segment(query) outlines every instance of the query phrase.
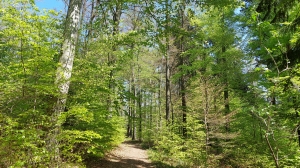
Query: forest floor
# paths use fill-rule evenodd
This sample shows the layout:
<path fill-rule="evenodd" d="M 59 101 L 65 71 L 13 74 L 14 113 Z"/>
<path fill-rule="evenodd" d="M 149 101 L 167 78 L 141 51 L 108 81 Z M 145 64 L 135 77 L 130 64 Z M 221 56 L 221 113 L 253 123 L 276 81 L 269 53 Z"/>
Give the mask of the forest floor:
<path fill-rule="evenodd" d="M 142 148 L 139 143 L 131 141 L 125 141 L 123 143 L 108 154 L 106 156 L 104 159 L 94 160 L 89 161 L 89 163 L 87 163 L 87 167 L 90 168 L 153 168 L 155 167 L 148 158 L 147 151 L 143 149 Z"/>

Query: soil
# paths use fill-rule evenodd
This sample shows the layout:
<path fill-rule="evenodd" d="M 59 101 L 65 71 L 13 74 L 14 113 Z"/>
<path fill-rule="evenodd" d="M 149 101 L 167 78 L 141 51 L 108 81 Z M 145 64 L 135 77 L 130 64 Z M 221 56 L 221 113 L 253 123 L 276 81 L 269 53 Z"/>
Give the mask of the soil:
<path fill-rule="evenodd" d="M 155 167 L 150 161 L 148 158 L 147 151 L 141 148 L 140 144 L 136 142 L 129 141 L 125 141 L 118 147 L 109 153 L 104 159 L 96 160 L 89 161 L 87 168 L 153 168 Z"/>

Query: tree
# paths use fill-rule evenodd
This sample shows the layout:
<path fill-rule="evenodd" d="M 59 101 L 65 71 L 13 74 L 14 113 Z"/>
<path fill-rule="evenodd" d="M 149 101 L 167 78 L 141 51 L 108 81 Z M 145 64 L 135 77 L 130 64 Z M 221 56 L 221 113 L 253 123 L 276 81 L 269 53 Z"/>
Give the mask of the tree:
<path fill-rule="evenodd" d="M 50 135 L 49 148 L 50 152 L 54 154 L 50 164 L 52 168 L 53 167 L 60 166 L 61 162 L 59 148 L 58 135 L 60 132 L 61 126 L 59 123 L 59 118 L 61 114 L 65 109 L 68 93 L 70 85 L 70 80 L 72 72 L 73 67 L 73 63 L 75 56 L 77 37 L 78 39 L 78 32 L 80 21 L 80 17 L 82 2 L 82 0 L 70 0 L 67 14 L 66 19 L 66 26 L 64 30 L 64 41 L 62 45 L 62 56 L 60 57 L 58 69 L 57 68 L 56 82 L 58 86 L 59 91 L 57 103 L 54 112 L 52 121 L 54 125 L 53 133 Z"/>
<path fill-rule="evenodd" d="M 292 28 L 297 22 L 298 15 L 294 15 L 294 11 L 300 4 L 296 1 L 247 1 L 247 6 L 243 11 L 246 17 L 252 17 L 245 22 L 248 26 L 251 33 L 251 39 L 249 45 L 249 53 L 252 57 L 252 67 L 248 73 L 251 76 L 253 84 L 249 84 L 252 94 L 252 98 L 257 97 L 256 101 L 251 101 L 251 104 L 255 104 L 255 108 L 251 109 L 251 114 L 253 118 L 257 120 L 253 129 L 260 129 L 253 132 L 260 133 L 260 141 L 264 142 L 264 146 L 258 146 L 257 148 L 267 150 L 269 155 L 268 159 L 273 162 L 273 166 L 280 167 L 292 164 L 297 164 L 297 159 L 294 159 L 295 145 L 288 137 L 297 134 L 297 130 L 291 135 L 288 130 L 298 128 L 294 118 L 298 115 L 293 105 L 297 100 L 298 94 L 295 94 L 292 82 L 293 71 L 299 60 L 294 58 L 293 53 L 297 51 L 297 43 L 290 44 L 297 30 Z M 288 152 L 279 146 L 291 146 Z M 288 163 L 284 160 L 288 158 L 293 161 Z M 270 164 L 267 160 L 263 164 Z M 291 156 L 286 153 L 293 153 Z M 289 142 L 289 145 L 284 144 Z M 298 40 L 294 38 L 295 42 Z"/>

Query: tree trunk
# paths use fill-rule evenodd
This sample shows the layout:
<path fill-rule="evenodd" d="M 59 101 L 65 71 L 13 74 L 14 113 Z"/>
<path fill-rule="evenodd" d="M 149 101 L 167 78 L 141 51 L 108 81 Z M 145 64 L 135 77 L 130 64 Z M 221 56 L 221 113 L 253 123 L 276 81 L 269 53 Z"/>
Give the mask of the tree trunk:
<path fill-rule="evenodd" d="M 187 119 L 186 121 L 187 113 L 187 108 L 186 95 L 185 90 L 186 92 L 185 85 L 184 76 L 182 76 L 180 80 L 181 96 L 182 112 L 182 118 L 183 126 L 182 133 L 183 137 L 187 137 L 187 131 L 186 127 Z"/>
<path fill-rule="evenodd" d="M 150 102 L 149 117 L 150 117 L 149 120 L 149 129 L 152 130 L 152 129 L 153 115 L 152 117 L 153 113 L 152 115 L 153 111 L 153 93 L 151 90 L 150 95 Z M 156 106 L 154 104 L 154 111 L 156 111 L 156 108 L 155 110 Z M 152 84 L 151 79 L 150 80 L 150 84 Z"/>
<path fill-rule="evenodd" d="M 205 132 L 206 136 L 205 138 L 206 140 L 206 153 L 208 156 L 209 152 L 209 134 L 210 136 L 209 127 L 208 115 L 209 111 L 209 105 L 208 90 L 207 81 L 205 77 L 203 77 L 204 89 L 205 104 L 204 117 Z"/>
<path fill-rule="evenodd" d="M 128 116 L 127 131 L 127 137 L 131 137 L 132 135 L 132 110 L 133 112 L 132 107 L 132 99 L 130 95 L 128 102 L 129 100 L 128 109 Z M 132 90 L 132 80 L 130 77 L 129 86 L 129 91 L 131 94 Z"/>
<path fill-rule="evenodd" d="M 62 55 L 59 61 L 60 66 L 58 66 L 56 77 L 56 83 L 58 87 L 59 93 L 58 99 L 55 108 L 54 113 L 52 117 L 52 121 L 54 125 L 53 131 L 49 136 L 48 150 L 49 150 L 51 156 L 50 167 L 60 167 L 61 160 L 60 159 L 58 136 L 60 132 L 61 126 L 58 122 L 58 119 L 65 108 L 67 99 L 67 95 L 69 90 L 70 81 L 73 65 L 74 58 L 75 56 L 76 44 L 78 36 L 78 31 L 80 20 L 80 15 L 82 0 L 69 0 L 69 6 L 66 19 L 66 26 L 64 32 L 64 40 L 62 48 Z"/>
<path fill-rule="evenodd" d="M 162 109 L 161 111 L 162 107 L 162 100 L 161 102 L 162 98 L 162 92 L 161 94 L 162 90 L 162 82 L 163 76 L 161 71 L 160 76 L 159 83 L 157 84 L 159 84 L 158 99 L 158 110 L 159 116 L 159 120 L 158 124 L 160 129 L 162 126 Z"/>
<path fill-rule="evenodd" d="M 98 10 L 97 9 L 100 3 L 100 0 L 92 0 L 91 9 L 90 17 L 88 25 L 88 27 L 85 33 L 86 35 L 85 39 L 84 39 L 83 56 L 86 56 L 86 54 L 88 50 L 88 46 L 90 37 L 93 36 L 93 30 L 92 25 L 93 27 L 93 22 L 98 13 Z"/>
<path fill-rule="evenodd" d="M 225 112 L 226 122 L 225 127 L 227 133 L 229 130 L 230 125 L 229 118 L 226 116 L 230 113 L 229 98 L 229 94 L 228 79 L 226 70 L 223 73 L 224 81 L 223 80 L 224 84 L 224 102 Z M 228 69 L 227 68 L 226 64 L 227 62 L 226 58 L 222 58 L 222 62 L 224 65 L 225 69 Z M 222 46 L 222 53 L 225 53 L 226 51 L 226 50 L 225 46 Z"/>
<path fill-rule="evenodd" d="M 187 119 L 186 120 L 187 114 L 187 109 L 186 92 L 185 76 L 183 73 L 180 79 L 180 92 L 181 96 L 182 114 L 182 123 L 183 121 L 182 133 L 183 137 L 187 138 L 187 131 L 186 127 Z M 179 46 L 178 48 L 180 49 L 180 53 L 178 55 L 180 62 L 180 66 L 183 66 L 184 64 L 184 57 L 182 54 L 184 51 L 184 39 L 183 34 L 182 37 L 181 36 Z M 184 30 L 185 14 L 184 15 L 185 7 L 185 2 L 183 1 L 181 1 L 181 7 L 179 11 L 179 15 L 181 20 L 181 29 Z"/>
<path fill-rule="evenodd" d="M 138 134 L 139 132 L 138 138 L 141 143 L 142 139 L 142 90 L 140 89 L 138 93 L 138 101 L 139 115 L 139 125 Z"/>
<path fill-rule="evenodd" d="M 166 11 L 166 21 L 167 21 L 165 33 L 166 40 L 166 44 L 165 59 L 166 59 L 165 66 L 165 76 L 166 84 L 165 89 L 166 87 L 166 93 L 165 97 L 166 101 L 166 119 L 167 125 L 169 124 L 170 120 L 170 114 L 171 98 L 170 81 L 170 75 L 169 58 L 169 26 L 168 22 L 169 18 L 169 2 L 170 1 L 166 0 L 166 7 L 165 5 Z"/>
<path fill-rule="evenodd" d="M 134 69 L 133 67 L 135 66 L 132 66 L 132 90 L 134 99 L 133 97 L 132 101 L 133 99 L 132 106 L 133 104 L 131 121 L 132 123 L 132 132 L 131 130 L 132 136 L 132 140 L 136 140 L 136 105 L 137 107 L 136 94 L 137 96 L 136 92 L 135 79 Z"/>
<path fill-rule="evenodd" d="M 112 36 L 115 37 L 119 32 L 119 25 L 122 12 L 122 2 L 117 1 L 115 8 L 111 10 L 113 14 L 113 25 Z M 113 75 L 114 77 L 114 69 L 111 69 L 109 75 L 109 82 L 108 86 L 110 90 L 111 91 L 113 92 L 111 93 L 112 95 L 115 91 L 115 81 Z M 113 54 L 108 54 L 108 66 L 113 66 L 116 62 L 116 56 Z M 109 93 L 107 100 L 107 108 L 110 113 L 112 110 L 112 101 L 113 101 L 111 96 Z M 114 44 L 112 47 L 112 52 L 116 51 L 117 49 L 117 45 Z"/>

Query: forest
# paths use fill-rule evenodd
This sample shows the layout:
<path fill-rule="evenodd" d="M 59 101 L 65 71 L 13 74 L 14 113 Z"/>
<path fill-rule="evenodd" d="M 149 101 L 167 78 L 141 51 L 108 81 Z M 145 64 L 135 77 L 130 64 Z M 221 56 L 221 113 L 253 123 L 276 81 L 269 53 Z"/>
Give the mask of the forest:
<path fill-rule="evenodd" d="M 233 167 L 237 168 L 256 167 L 297 168 L 300 163 L 300 0 L 60 0 L 65 2 L 65 11 L 39 8 L 34 0 L 0 0 L 0 167 L 6 168 L 33 167 L 85 167 L 88 160 L 94 158 L 100 158 L 127 139 L 140 142 L 148 151 L 151 161 L 159 168 L 226 168 Z"/>

